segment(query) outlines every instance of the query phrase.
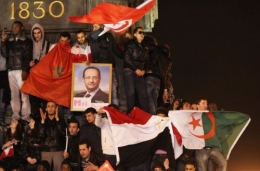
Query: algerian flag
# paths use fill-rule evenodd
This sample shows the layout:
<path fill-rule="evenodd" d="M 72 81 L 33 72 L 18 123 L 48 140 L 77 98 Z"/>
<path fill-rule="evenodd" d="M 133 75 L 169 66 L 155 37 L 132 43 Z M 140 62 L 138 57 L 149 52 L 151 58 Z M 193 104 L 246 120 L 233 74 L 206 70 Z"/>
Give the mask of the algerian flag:
<path fill-rule="evenodd" d="M 218 149 L 222 152 L 226 159 L 228 159 L 231 151 L 242 134 L 247 126 L 249 124 L 250 120 L 249 116 L 238 112 L 220 111 L 208 112 L 210 111 L 201 111 L 182 110 L 178 111 L 169 111 L 169 117 L 171 121 L 176 128 L 179 132 L 182 138 L 182 144 L 188 149 L 201 149 L 205 147 L 213 147 Z"/>

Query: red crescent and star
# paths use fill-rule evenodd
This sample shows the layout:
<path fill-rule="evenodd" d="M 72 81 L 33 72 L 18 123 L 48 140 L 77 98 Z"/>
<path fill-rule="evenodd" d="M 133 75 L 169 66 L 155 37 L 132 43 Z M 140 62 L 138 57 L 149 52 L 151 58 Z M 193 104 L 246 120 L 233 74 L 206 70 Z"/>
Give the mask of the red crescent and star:
<path fill-rule="evenodd" d="M 210 130 L 207 134 L 203 135 L 199 135 L 193 134 L 190 130 L 189 132 L 194 136 L 198 138 L 208 139 L 213 137 L 215 134 L 215 130 L 216 126 L 215 122 L 215 118 L 213 114 L 214 113 L 208 112 L 210 113 L 206 113 L 206 114 L 208 117 L 212 125 L 211 129 Z M 193 113 L 192 116 L 192 121 L 188 123 L 191 124 L 193 126 L 193 130 L 195 130 L 197 126 L 201 127 L 203 126 L 199 123 L 201 119 L 198 119 L 194 118 Z"/>

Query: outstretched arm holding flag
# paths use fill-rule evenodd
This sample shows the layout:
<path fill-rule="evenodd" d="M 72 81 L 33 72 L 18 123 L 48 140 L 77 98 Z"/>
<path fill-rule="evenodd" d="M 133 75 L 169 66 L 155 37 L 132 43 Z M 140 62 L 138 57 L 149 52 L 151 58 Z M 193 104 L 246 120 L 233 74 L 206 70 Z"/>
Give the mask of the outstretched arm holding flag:
<path fill-rule="evenodd" d="M 99 35 L 101 35 L 108 31 L 108 30 L 112 30 L 114 32 L 122 34 L 123 33 L 131 26 L 138 21 L 148 12 L 152 9 L 154 5 L 156 0 L 147 0 L 136 8 L 132 8 L 125 6 L 116 4 L 108 3 L 102 3 L 98 4 L 95 8 L 92 9 L 88 15 L 78 16 L 70 16 L 69 19 L 70 21 L 75 22 L 93 24 L 104 24 L 105 26 L 104 32 L 103 32 Z"/>

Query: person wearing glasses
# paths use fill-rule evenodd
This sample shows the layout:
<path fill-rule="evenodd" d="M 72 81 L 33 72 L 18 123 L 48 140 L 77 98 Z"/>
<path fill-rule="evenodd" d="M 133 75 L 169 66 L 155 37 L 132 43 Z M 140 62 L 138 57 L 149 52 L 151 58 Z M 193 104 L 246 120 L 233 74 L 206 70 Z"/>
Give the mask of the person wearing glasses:
<path fill-rule="evenodd" d="M 134 39 L 128 41 L 125 46 L 124 51 L 124 55 L 123 59 L 124 65 L 124 69 L 123 73 L 124 77 L 125 88 L 126 94 L 127 110 L 126 114 L 130 112 L 134 106 L 138 106 L 143 110 L 148 112 L 147 94 L 146 90 L 146 86 L 144 78 L 145 70 L 144 65 L 145 67 L 145 61 L 149 50 L 142 45 L 142 42 L 144 38 L 144 31 L 142 27 L 138 27 L 133 30 Z M 138 102 L 135 100 L 138 99 Z"/>

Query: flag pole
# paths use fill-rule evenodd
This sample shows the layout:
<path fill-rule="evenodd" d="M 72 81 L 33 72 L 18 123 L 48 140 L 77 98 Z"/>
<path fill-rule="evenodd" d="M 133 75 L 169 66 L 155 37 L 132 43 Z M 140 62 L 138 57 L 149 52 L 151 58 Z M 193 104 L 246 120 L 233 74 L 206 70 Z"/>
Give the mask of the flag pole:
<path fill-rule="evenodd" d="M 66 141 L 65 152 L 67 152 L 68 146 L 68 138 L 67 127 L 66 130 Z"/>

